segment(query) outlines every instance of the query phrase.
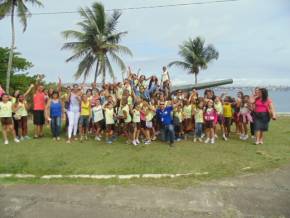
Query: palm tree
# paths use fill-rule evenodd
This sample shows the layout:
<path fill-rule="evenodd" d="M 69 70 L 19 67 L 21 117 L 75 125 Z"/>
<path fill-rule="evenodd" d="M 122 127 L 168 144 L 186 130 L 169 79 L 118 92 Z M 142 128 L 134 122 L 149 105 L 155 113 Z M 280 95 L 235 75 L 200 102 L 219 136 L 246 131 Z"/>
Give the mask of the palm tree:
<path fill-rule="evenodd" d="M 219 52 L 215 49 L 213 45 L 211 45 L 205 46 L 205 40 L 200 37 L 196 37 L 198 38 L 192 39 L 190 38 L 189 40 L 184 42 L 183 44 L 178 47 L 180 48 L 179 55 L 182 57 L 183 61 L 175 61 L 171 62 L 168 66 L 170 67 L 174 65 L 177 66 L 181 67 L 186 70 L 191 74 L 194 74 L 195 78 L 195 84 L 197 84 L 197 76 L 199 73 L 201 69 L 207 69 L 208 65 L 211 61 L 215 59 L 217 60 L 219 56 Z"/>
<path fill-rule="evenodd" d="M 15 11 L 17 11 L 17 15 L 19 18 L 23 26 L 23 31 L 24 33 L 27 27 L 27 19 L 29 15 L 30 17 L 30 13 L 25 3 L 29 3 L 33 5 L 42 6 L 41 2 L 37 0 L 2 0 L 0 4 L 0 19 L 2 19 L 7 16 L 10 16 L 11 20 L 11 24 L 12 36 L 11 46 L 9 56 L 7 71 L 6 76 L 6 92 L 9 93 L 10 81 L 11 71 L 12 67 L 13 53 L 15 45 L 15 30 L 14 21 Z"/>
<path fill-rule="evenodd" d="M 78 68 L 75 74 L 76 80 L 82 76 L 86 79 L 90 73 L 92 68 L 94 67 L 94 82 L 96 82 L 98 76 L 102 76 L 102 82 L 105 83 L 107 70 L 114 81 L 115 77 L 112 65 L 110 59 L 113 59 L 122 71 L 126 69 L 126 65 L 119 55 L 122 54 L 127 54 L 132 56 L 130 49 L 125 46 L 119 44 L 122 37 L 128 33 L 126 32 L 117 32 L 117 25 L 121 15 L 121 11 L 114 10 L 111 16 L 105 13 L 104 5 L 97 2 L 92 4 L 92 8 L 80 8 L 79 13 L 83 20 L 77 24 L 81 29 L 81 31 L 69 30 L 62 32 L 63 36 L 67 39 L 72 37 L 73 41 L 65 43 L 62 49 L 68 49 L 72 50 L 74 54 L 65 61 L 67 62 L 81 58 Z"/>

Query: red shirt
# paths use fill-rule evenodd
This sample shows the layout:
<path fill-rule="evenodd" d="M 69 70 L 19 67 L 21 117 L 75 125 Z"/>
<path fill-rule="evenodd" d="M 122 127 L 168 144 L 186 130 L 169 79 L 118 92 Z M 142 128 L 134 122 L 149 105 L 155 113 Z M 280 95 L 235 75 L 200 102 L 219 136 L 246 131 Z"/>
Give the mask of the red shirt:
<path fill-rule="evenodd" d="M 44 112 L 45 108 L 45 100 L 46 98 L 44 92 L 36 92 L 34 95 L 33 100 L 34 106 L 34 110 L 43 110 Z"/>
<path fill-rule="evenodd" d="M 262 100 L 260 98 L 256 100 L 255 103 L 255 112 L 259 112 L 257 113 L 264 112 L 269 112 L 270 108 L 270 103 L 271 105 L 272 101 L 269 97 L 267 100 L 268 101 L 262 102 Z"/>

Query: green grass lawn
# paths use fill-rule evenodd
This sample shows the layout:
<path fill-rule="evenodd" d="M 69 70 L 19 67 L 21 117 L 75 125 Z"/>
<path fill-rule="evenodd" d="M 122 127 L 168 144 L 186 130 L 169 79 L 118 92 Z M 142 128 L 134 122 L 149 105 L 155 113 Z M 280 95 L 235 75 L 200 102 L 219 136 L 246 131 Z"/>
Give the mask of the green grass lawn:
<path fill-rule="evenodd" d="M 52 141 L 49 137 L 41 139 L 32 139 L 19 144 L 12 143 L 8 145 L 0 144 L 0 174 L 5 173 L 19 173 L 40 175 L 59 174 L 121 174 L 172 173 L 208 172 L 209 174 L 205 176 L 193 176 L 170 179 L 171 178 L 155 179 L 143 179 L 120 180 L 116 179 L 104 180 L 74 179 L 56 179 L 52 180 L 34 179 L 18 179 L 14 178 L 0 179 L 0 183 L 4 184 L 19 183 L 71 183 L 94 184 L 128 184 L 151 185 L 182 187 L 189 186 L 200 181 L 215 179 L 227 176 L 242 174 L 246 172 L 255 172 L 262 171 L 266 169 L 275 168 L 290 162 L 290 118 L 284 117 L 275 122 L 271 122 L 271 127 L 266 136 L 266 143 L 263 145 L 253 145 L 252 141 L 244 142 L 240 141 L 237 136 L 233 136 L 231 140 L 227 142 L 220 140 L 215 144 L 194 143 L 190 140 L 177 143 L 175 148 L 169 148 L 167 144 L 158 142 L 145 146 L 134 147 L 133 145 L 127 145 L 124 140 L 120 140 L 110 145 L 103 142 L 97 142 L 92 139 L 84 143 L 76 142 L 70 144 L 66 144 L 64 139 L 59 142 Z M 246 167 L 251 167 L 246 171 L 242 169 Z M 48 131 L 46 135 L 50 134 Z"/>

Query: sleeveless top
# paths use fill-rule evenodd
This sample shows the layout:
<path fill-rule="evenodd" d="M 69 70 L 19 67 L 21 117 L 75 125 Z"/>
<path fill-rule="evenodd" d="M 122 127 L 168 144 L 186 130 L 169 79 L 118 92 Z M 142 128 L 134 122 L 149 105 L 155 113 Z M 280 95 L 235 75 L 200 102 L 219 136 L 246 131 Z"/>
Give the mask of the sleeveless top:
<path fill-rule="evenodd" d="M 51 100 L 50 107 L 50 116 L 53 117 L 61 117 L 62 113 L 62 105 L 60 101 L 61 100 Z"/>
<path fill-rule="evenodd" d="M 80 112 L 80 103 L 78 99 L 78 96 L 72 93 L 70 97 L 69 106 L 68 111 L 73 112 Z"/>
<path fill-rule="evenodd" d="M 5 103 L 4 102 L 0 102 L 0 117 L 2 118 L 6 118 L 10 117 L 8 118 L 12 117 L 12 102 L 9 101 Z"/>
<path fill-rule="evenodd" d="M 44 111 L 45 109 L 45 94 L 42 92 L 36 92 L 33 98 L 34 108 L 34 110 L 39 110 Z"/>

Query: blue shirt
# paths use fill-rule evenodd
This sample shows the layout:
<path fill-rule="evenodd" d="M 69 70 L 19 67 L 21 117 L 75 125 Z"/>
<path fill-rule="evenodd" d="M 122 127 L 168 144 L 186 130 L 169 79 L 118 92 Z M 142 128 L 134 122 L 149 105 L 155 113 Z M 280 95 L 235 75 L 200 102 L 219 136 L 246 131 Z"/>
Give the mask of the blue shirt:
<path fill-rule="evenodd" d="M 171 106 L 167 106 L 169 107 L 164 108 L 164 110 L 159 109 L 158 108 L 156 112 L 157 116 L 162 123 L 162 124 L 167 125 L 173 124 L 173 120 L 172 115 L 173 107 Z"/>

